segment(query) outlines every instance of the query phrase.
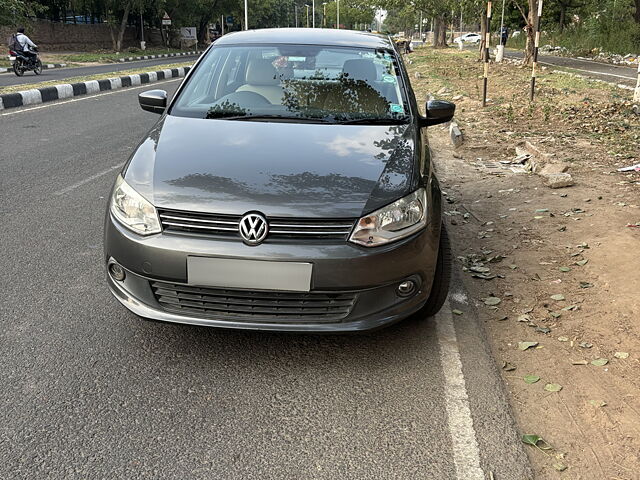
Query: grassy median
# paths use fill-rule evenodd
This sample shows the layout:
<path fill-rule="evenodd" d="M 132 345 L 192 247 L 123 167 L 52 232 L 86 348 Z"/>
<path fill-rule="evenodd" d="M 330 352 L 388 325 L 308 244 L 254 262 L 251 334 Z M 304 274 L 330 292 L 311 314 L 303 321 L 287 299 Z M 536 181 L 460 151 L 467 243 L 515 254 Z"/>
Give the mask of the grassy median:
<path fill-rule="evenodd" d="M 0 87 L 0 94 L 13 93 L 26 90 L 40 88 L 62 84 L 69 84 L 95 80 L 100 80 L 119 77 L 127 75 L 154 72 L 160 70 L 170 69 L 191 66 L 194 62 L 183 62 L 171 64 L 160 65 L 142 70 L 139 68 L 135 68 L 114 72 L 109 72 L 100 74 L 85 76 L 79 76 L 62 79 L 29 84 L 22 84 L 3 87 Z M 31 71 L 26 74 L 33 74 Z"/>

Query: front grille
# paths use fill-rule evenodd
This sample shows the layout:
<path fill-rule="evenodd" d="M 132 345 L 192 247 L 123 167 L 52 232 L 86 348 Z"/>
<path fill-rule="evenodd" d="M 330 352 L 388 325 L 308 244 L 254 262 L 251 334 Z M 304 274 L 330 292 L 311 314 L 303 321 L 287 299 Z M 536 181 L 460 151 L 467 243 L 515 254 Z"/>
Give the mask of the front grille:
<path fill-rule="evenodd" d="M 255 321 L 279 323 L 293 322 L 298 323 L 323 323 L 338 322 L 349 314 L 355 303 L 357 294 L 353 292 L 345 293 L 308 293 L 240 290 L 199 287 L 153 281 L 151 286 L 156 299 L 165 310 L 176 313 L 191 314 L 207 318 L 240 321 Z"/>
<path fill-rule="evenodd" d="M 268 217 L 269 231 L 266 241 L 276 238 L 346 240 L 356 220 L 352 218 L 340 219 L 280 218 Z M 240 237 L 238 227 L 241 216 L 165 210 L 159 210 L 163 230 L 171 232 L 181 232 Z"/>

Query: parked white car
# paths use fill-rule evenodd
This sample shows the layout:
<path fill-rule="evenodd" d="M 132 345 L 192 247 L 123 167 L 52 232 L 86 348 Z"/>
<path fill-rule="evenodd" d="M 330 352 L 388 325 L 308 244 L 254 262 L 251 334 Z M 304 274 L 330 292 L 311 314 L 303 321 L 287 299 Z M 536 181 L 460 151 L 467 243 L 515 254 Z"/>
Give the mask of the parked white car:
<path fill-rule="evenodd" d="M 480 34 L 474 33 L 467 33 L 463 35 L 458 37 L 454 38 L 454 43 L 458 44 L 462 43 L 477 44 L 481 41 L 481 37 Z"/>

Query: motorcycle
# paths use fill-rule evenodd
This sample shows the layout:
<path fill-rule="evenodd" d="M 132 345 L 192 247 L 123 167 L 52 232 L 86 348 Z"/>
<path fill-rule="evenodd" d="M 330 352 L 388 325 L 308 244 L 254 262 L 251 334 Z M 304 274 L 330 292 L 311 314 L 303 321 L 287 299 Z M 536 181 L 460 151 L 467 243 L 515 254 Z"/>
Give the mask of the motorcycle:
<path fill-rule="evenodd" d="M 12 65 L 14 73 L 19 77 L 23 76 L 26 71 L 34 71 L 35 75 L 40 75 L 42 72 L 42 63 L 40 59 L 37 55 L 37 49 L 33 49 L 37 56 L 33 57 L 30 57 L 19 51 L 9 51 L 9 59 Z"/>

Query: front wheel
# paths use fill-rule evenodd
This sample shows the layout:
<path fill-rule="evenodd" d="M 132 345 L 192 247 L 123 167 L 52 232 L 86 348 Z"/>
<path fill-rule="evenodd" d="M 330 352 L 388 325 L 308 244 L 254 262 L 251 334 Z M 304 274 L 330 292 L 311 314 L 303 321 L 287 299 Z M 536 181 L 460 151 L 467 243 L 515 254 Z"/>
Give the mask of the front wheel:
<path fill-rule="evenodd" d="M 429 317 L 435 315 L 441 309 L 445 302 L 448 294 L 451 276 L 452 261 L 452 257 L 450 245 L 446 228 L 443 224 L 441 229 L 437 263 L 430 295 L 426 303 L 420 312 L 424 316 Z"/>
<path fill-rule="evenodd" d="M 34 69 L 34 73 L 39 76 L 42 72 L 43 67 L 40 59 L 37 59 L 35 65 Z"/>
<path fill-rule="evenodd" d="M 15 74 L 19 77 L 23 76 L 25 70 L 21 59 L 16 59 L 14 62 L 13 66 L 13 70 Z"/>

